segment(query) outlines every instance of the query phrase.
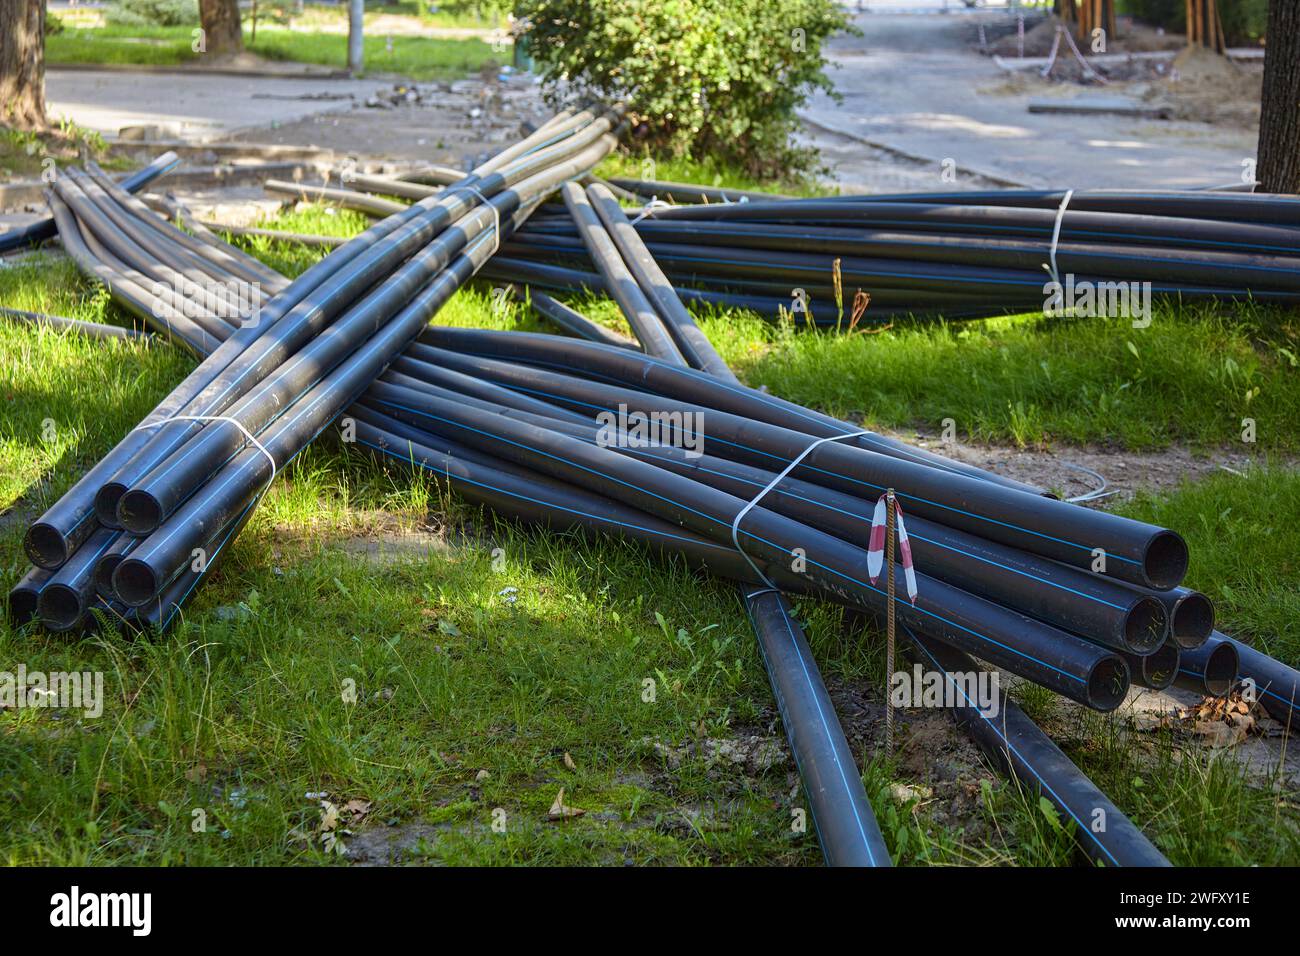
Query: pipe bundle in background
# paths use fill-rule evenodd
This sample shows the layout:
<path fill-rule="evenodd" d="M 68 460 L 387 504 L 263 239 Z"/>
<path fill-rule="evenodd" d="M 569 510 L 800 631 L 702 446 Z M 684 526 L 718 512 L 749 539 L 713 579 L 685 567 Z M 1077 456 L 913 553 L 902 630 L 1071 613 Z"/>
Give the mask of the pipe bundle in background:
<path fill-rule="evenodd" d="M 858 289 L 872 296 L 865 321 L 881 321 L 902 314 L 940 314 L 952 319 L 1042 310 L 1052 293 L 1044 287 L 1055 276 L 1063 287 L 1061 307 L 1073 306 L 1089 285 L 1149 283 L 1150 294 L 1188 300 L 1249 300 L 1286 305 L 1300 304 L 1300 198 L 1274 195 L 1196 192 L 1142 193 L 1099 191 L 1064 193 L 1012 190 L 998 192 L 851 196 L 823 199 L 775 200 L 745 196 L 739 201 L 648 207 L 634 228 L 676 288 L 722 298 L 747 298 L 764 315 L 791 308 L 796 289 L 802 289 L 815 322 L 834 325 Z M 551 289 L 603 288 L 573 222 L 557 213 L 537 216 L 514 236 L 491 266 L 490 276 Z M 659 184 L 618 181 L 641 195 L 655 193 Z"/>

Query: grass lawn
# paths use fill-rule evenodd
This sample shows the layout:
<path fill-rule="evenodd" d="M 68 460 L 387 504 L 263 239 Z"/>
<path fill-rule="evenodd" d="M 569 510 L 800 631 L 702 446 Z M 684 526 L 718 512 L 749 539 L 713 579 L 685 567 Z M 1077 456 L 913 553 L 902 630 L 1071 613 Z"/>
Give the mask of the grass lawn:
<path fill-rule="evenodd" d="M 191 50 L 193 27 L 144 27 L 104 26 L 84 29 L 72 29 L 47 37 L 46 56 L 49 64 L 109 64 L 174 65 L 199 62 L 203 56 Z M 392 51 L 387 50 L 387 37 L 371 35 L 365 37 L 365 65 L 370 73 L 395 73 L 417 80 L 456 79 L 501 59 L 487 42 L 477 38 L 446 38 L 414 36 L 392 36 Z M 346 34 L 298 31 L 260 24 L 255 43 L 245 31 L 246 50 L 268 59 L 311 63 L 343 69 L 347 65 Z"/>
<path fill-rule="evenodd" d="M 342 863 L 325 831 L 362 853 L 377 841 L 402 840 L 408 859 L 455 863 L 817 864 L 816 836 L 790 832 L 791 809 L 805 805 L 792 764 L 766 767 L 756 751 L 716 763 L 706 741 L 784 740 L 761 662 L 734 590 L 612 540 L 592 541 L 515 526 L 449 498 L 436 484 L 323 436 L 287 469 L 176 629 L 159 639 L 134 641 L 112 629 L 74 640 L 0 624 L 0 658 L 38 670 L 103 670 L 107 705 L 98 720 L 52 710 L 0 711 L 0 861 L 12 863 Z M 905 326 L 854 338 L 771 328 L 743 315 L 711 314 L 702 325 L 751 384 L 879 425 L 909 427 L 953 416 L 971 436 L 1028 442 L 1089 440 L 1146 448 L 1183 440 L 1212 446 L 1233 440 L 1232 417 L 1255 413 L 1262 447 L 1290 454 L 1300 392 L 1294 329 L 1281 316 L 1167 309 L 1148 330 L 1003 320 L 960 326 Z M 53 500 L 183 376 L 191 361 L 169 346 L 95 342 L 0 322 L 0 507 L 27 518 Z M 1059 729 L 1063 747 L 1177 864 L 1300 863 L 1296 808 L 1245 778 L 1230 760 L 1182 752 L 1152 734 L 1149 748 L 1123 746 L 1116 720 L 1081 712 L 1025 687 L 1024 706 Z M 1218 599 L 1223 627 L 1256 637 L 1293 664 L 1300 656 L 1298 569 L 1300 475 L 1282 467 L 1216 478 L 1126 506 L 1134 515 L 1169 523 L 1189 537 L 1193 583 Z M 868 792 L 898 862 L 1060 864 L 1076 859 L 1069 836 L 1022 791 L 978 763 L 924 748 L 881 760 L 856 736 Z M 804 600 L 798 610 L 830 687 L 880 693 L 882 642 L 829 605 Z M 0 271 L 0 303 L 109 319 L 117 309 L 64 263 L 38 263 Z M 484 288 L 458 293 L 438 321 L 506 328 L 544 328 L 517 308 L 498 313 Z M 286 215 L 271 227 L 340 234 L 362 228 L 360 216 L 319 213 Z M 19 573 L 22 520 L 0 517 L 0 582 L 7 588 Z M 320 253 L 256 240 L 248 246 L 282 271 L 299 271 Z M 942 799 L 893 801 L 890 784 L 934 784 Z M 546 819 L 561 787 L 565 804 L 588 812 L 560 824 Z M 321 792 L 343 815 L 332 829 L 322 821 Z M 917 769 L 955 766 L 944 789 Z M 615 323 L 611 304 L 582 302 L 595 318 Z M 643 700 L 644 680 L 654 680 L 654 702 Z"/>

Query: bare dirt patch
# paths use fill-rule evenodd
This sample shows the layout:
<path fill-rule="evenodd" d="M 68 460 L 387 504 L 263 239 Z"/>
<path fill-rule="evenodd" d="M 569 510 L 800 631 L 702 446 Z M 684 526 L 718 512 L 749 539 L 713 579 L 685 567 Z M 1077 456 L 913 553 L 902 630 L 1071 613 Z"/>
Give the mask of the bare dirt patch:
<path fill-rule="evenodd" d="M 1256 456 L 1234 449 L 1216 449 L 1204 450 L 1176 447 L 1154 452 L 1132 452 L 1096 446 L 1064 446 L 1059 449 L 1018 448 L 941 441 L 937 436 L 914 432 L 901 434 L 897 437 L 951 458 L 1054 491 L 1063 497 L 1072 497 L 1096 490 L 1100 484 L 1091 471 L 1105 477 L 1108 491 L 1114 491 L 1102 501 L 1126 501 L 1139 491 L 1158 492 L 1173 490 L 1185 481 L 1201 478 L 1217 471 L 1245 472 L 1257 462 Z"/>
<path fill-rule="evenodd" d="M 376 84 L 374 96 L 352 101 L 349 108 L 316 114 L 295 122 L 240 132 L 228 141 L 313 146 L 360 159 L 378 157 L 387 161 L 428 162 L 464 168 L 518 139 L 521 123 L 539 125 L 550 115 L 535 84 L 526 77 L 514 78 L 504 82 L 479 77 L 446 83 L 397 84 L 405 91 L 413 91 L 413 97 L 394 97 L 392 84 Z"/>

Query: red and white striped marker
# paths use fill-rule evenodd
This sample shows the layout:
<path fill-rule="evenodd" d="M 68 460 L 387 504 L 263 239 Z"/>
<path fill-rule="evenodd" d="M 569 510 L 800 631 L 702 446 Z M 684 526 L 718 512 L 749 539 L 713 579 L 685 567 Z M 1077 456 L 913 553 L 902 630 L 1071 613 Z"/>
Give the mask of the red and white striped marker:
<path fill-rule="evenodd" d="M 887 514 L 887 495 L 882 494 L 878 500 L 874 511 L 868 549 L 868 571 L 872 584 L 876 582 L 882 572 L 884 564 Z M 917 594 L 917 585 L 909 539 L 905 528 L 901 506 L 895 496 L 895 520 L 901 558 L 907 592 L 911 603 L 915 605 Z"/>

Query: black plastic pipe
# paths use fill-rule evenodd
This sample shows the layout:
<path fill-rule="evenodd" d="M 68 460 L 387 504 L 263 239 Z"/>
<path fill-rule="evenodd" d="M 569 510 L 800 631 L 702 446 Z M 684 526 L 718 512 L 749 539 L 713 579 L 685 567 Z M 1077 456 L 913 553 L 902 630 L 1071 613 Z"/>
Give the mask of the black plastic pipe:
<path fill-rule="evenodd" d="M 738 383 L 738 379 L 718 354 L 677 295 L 672 285 L 639 237 L 611 192 L 604 185 L 594 184 L 587 188 L 587 195 L 591 205 L 635 281 L 661 319 L 661 323 L 671 335 L 685 364 L 728 383 Z"/>
<path fill-rule="evenodd" d="M 54 237 L 59 232 L 54 217 L 50 216 L 16 229 L 0 233 L 0 254 L 29 245 L 37 244 Z M 135 192 L 172 169 L 179 164 L 180 160 L 176 153 L 167 151 L 146 166 L 124 178 L 121 187 L 129 192 Z"/>
<path fill-rule="evenodd" d="M 1182 651 L 1176 685 L 1183 688 L 1211 696 L 1223 696 L 1230 692 L 1237 683 L 1241 672 L 1240 645 L 1227 636 L 1216 631 L 1199 647 Z M 1286 698 L 1273 691 L 1271 680 L 1267 680 L 1263 683 L 1256 682 L 1261 702 L 1266 705 L 1271 690 L 1276 701 L 1289 703 Z M 1265 657 L 1268 667 L 1279 663 Z"/>
<path fill-rule="evenodd" d="M 909 635 L 923 666 L 943 674 L 945 683 L 952 688 L 957 705 L 950 709 L 958 723 L 968 731 L 986 754 L 1034 792 L 1047 798 L 1066 819 L 1073 822 L 1080 847 L 1093 861 L 1106 866 L 1163 867 L 1171 864 L 1138 827 L 1109 800 L 1027 716 L 1009 697 L 1002 695 L 996 705 L 971 698 L 955 675 L 979 674 L 979 668 L 967 655 L 910 631 Z"/>
<path fill-rule="evenodd" d="M 41 590 L 38 603 L 38 615 L 42 623 L 51 631 L 65 631 L 77 626 L 96 597 L 93 569 L 96 562 L 120 538 L 120 533 L 112 529 L 100 527 L 90 534 L 83 545 L 54 573 Z"/>
<path fill-rule="evenodd" d="M 941 470 L 858 447 L 844 447 L 839 443 L 825 443 L 816 448 L 792 474 L 814 483 L 873 500 L 888 487 L 895 487 L 911 512 L 969 532 L 1076 566 L 1092 569 L 1134 584 L 1176 586 L 1186 571 L 1187 553 L 1182 537 L 1169 530 L 1004 487 L 999 484 Z M 762 467 L 784 466 L 809 448 L 808 436 L 792 430 L 618 386 L 606 385 L 539 369 L 525 371 L 494 359 L 479 359 L 482 375 L 504 384 L 537 389 L 531 393 L 575 407 L 608 410 L 624 405 L 628 413 L 693 413 L 707 423 L 702 434 L 703 451 Z M 424 339 L 448 342 L 438 329 Z"/>
<path fill-rule="evenodd" d="M 30 325 L 43 326 L 63 331 L 73 331 L 93 339 L 104 341 L 127 340 L 147 340 L 152 336 L 148 331 L 137 328 L 130 328 L 22 310 L 0 307 L 0 316 Z"/>
<path fill-rule="evenodd" d="M 731 527 L 746 501 L 611 450 L 502 416 L 422 394 L 422 427 L 534 470 L 602 493 L 616 488 L 621 500 L 721 542 L 731 541 Z M 901 617 L 985 658 L 1099 710 L 1117 707 L 1127 686 L 1127 669 L 1120 657 L 1093 644 L 920 574 L 919 595 L 915 608 L 899 597 Z M 867 606 L 879 605 L 884 592 L 867 582 L 865 551 L 758 506 L 747 511 L 739 535 L 747 551 L 770 563 L 805 564 L 797 570 L 814 584 Z"/>
<path fill-rule="evenodd" d="M 619 306 L 645 352 L 672 361 L 679 361 L 681 356 L 676 344 L 658 319 L 653 307 L 620 256 L 604 225 L 597 216 L 582 188 L 575 183 L 566 183 L 561 190 L 564 201 L 577 226 L 581 238 L 598 270 L 605 279 L 606 289 Z"/>
<path fill-rule="evenodd" d="M 368 229 L 305 271 L 262 309 L 258 323 L 239 329 L 212 352 L 203 338 L 190 332 L 186 339 L 193 350 L 207 358 L 147 416 L 142 424 L 151 425 L 181 412 L 223 371 L 286 312 L 359 256 L 365 255 L 411 221 L 427 214 L 426 208 L 418 204 Z M 96 513 L 102 523 L 115 524 L 117 499 L 126 486 L 112 480 L 150 440 L 152 429 L 136 429 L 131 432 L 30 528 L 24 539 L 25 552 L 36 565 L 53 569 L 66 560 L 91 530 Z M 109 285 L 118 301 L 147 322 L 155 319 L 147 291 L 102 265 L 80 238 L 80 228 L 70 212 L 55 198 L 50 205 L 67 249 L 82 270 Z M 591 113 L 563 114 L 543 126 L 538 132 L 502 152 L 479 169 L 489 173 L 500 162 L 561 139 L 592 119 Z M 165 330 L 183 333 L 190 320 L 163 304 Z M 458 185 L 486 192 L 503 183 L 484 184 L 478 172 L 461 178 Z"/>
<path fill-rule="evenodd" d="M 528 333 L 432 326 L 420 337 L 422 342 L 460 352 L 475 354 L 584 376 L 676 398 L 690 404 L 705 406 L 819 437 L 841 436 L 865 431 L 847 442 L 889 455 L 987 481 L 1032 494 L 1043 494 L 1042 489 L 998 474 L 946 458 L 796 404 L 757 389 L 717 379 L 698 370 L 677 367 L 649 356 L 601 347 L 596 343 L 574 343 L 551 336 Z"/>
<path fill-rule="evenodd" d="M 263 489 L 273 473 L 272 459 L 282 468 L 362 391 L 413 338 L 443 303 L 490 257 L 497 241 L 496 228 L 479 236 L 396 317 L 337 368 L 298 399 L 292 407 L 258 438 L 263 448 L 240 453 L 115 569 L 113 587 L 126 603 L 137 604 L 156 596 L 183 566 L 191 549 L 227 521 Z M 600 133 L 588 147 L 548 164 L 492 202 L 502 216 L 525 217 L 534 202 L 564 180 L 595 164 L 613 145 L 613 138 Z"/>
<path fill-rule="evenodd" d="M 1172 641 L 1166 641 L 1154 653 L 1141 657 L 1128 653 L 1124 654 L 1133 683 L 1155 690 L 1163 690 L 1173 685 L 1179 673 L 1181 657 L 1179 645 Z"/>

